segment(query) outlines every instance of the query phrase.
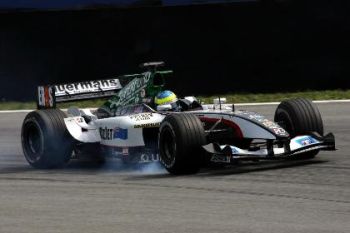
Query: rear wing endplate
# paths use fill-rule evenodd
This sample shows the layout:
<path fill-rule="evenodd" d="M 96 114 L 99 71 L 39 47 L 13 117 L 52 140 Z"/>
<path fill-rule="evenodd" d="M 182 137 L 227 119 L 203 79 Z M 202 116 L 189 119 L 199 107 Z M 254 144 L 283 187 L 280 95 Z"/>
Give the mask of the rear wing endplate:
<path fill-rule="evenodd" d="M 37 92 L 37 109 L 55 108 L 57 103 L 62 102 L 66 102 L 78 100 L 83 100 L 110 97 L 116 94 L 122 87 L 118 79 L 107 79 L 103 80 L 99 80 L 79 82 L 67 84 L 63 84 L 44 86 L 39 86 Z"/>

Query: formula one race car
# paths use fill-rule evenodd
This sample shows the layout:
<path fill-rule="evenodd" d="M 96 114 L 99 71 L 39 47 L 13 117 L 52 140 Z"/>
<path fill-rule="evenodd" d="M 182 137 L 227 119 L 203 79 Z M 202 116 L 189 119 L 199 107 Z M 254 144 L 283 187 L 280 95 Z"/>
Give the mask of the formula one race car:
<path fill-rule="evenodd" d="M 276 110 L 273 122 L 259 113 L 236 110 L 233 104 L 227 104 L 221 99 L 216 99 L 212 105 L 203 105 L 194 97 L 185 97 L 174 102 L 156 106 L 153 99 L 164 89 L 164 77 L 173 71 L 158 71 L 163 62 L 154 62 L 141 65 L 148 71 L 138 74 L 121 76 L 111 79 L 38 87 L 38 110 L 31 112 L 25 117 L 22 128 L 22 145 L 25 157 L 31 166 L 38 168 L 48 168 L 61 167 L 72 158 L 79 158 L 89 155 L 100 159 L 111 156 L 124 163 L 138 162 L 142 163 L 158 161 L 172 174 L 186 174 L 195 173 L 202 167 L 209 163 L 229 164 L 241 160 L 311 159 L 321 150 L 335 150 L 335 139 L 331 133 L 324 136 L 322 119 L 317 107 L 310 101 L 302 98 L 287 100 L 280 103 Z M 67 114 L 56 108 L 56 102 L 111 97 L 104 105 L 97 109 L 80 109 L 72 107 L 67 110 Z"/>

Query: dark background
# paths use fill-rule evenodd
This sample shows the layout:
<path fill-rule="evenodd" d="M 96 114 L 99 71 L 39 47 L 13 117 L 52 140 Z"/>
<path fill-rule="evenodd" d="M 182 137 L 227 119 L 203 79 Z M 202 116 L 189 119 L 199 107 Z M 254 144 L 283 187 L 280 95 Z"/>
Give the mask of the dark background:
<path fill-rule="evenodd" d="M 0 99 L 13 100 L 32 100 L 36 85 L 105 78 L 115 75 L 139 72 L 138 64 L 147 61 L 164 60 L 168 67 L 175 71 L 174 76 L 168 79 L 169 88 L 181 95 L 213 94 L 231 92 L 275 92 L 314 89 L 349 89 L 350 59 L 349 53 L 350 35 L 349 6 L 347 1 L 271 1 L 259 2 L 169 7 L 105 8 L 66 11 L 4 12 L 0 13 Z"/>

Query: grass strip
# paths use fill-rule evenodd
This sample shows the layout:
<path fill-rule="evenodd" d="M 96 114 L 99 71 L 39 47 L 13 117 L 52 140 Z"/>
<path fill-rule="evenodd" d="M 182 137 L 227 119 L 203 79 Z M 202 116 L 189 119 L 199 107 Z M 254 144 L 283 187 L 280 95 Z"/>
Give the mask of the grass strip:
<path fill-rule="evenodd" d="M 312 90 L 308 91 L 293 92 L 269 93 L 236 93 L 221 95 L 220 94 L 211 96 L 199 96 L 198 99 L 205 103 L 212 103 L 214 98 L 222 97 L 227 99 L 227 103 L 248 103 L 271 102 L 278 102 L 282 101 L 286 99 L 295 98 L 301 97 L 313 100 L 333 100 L 350 99 L 350 90 L 333 90 L 315 91 Z"/>
<path fill-rule="evenodd" d="M 306 98 L 313 100 L 331 100 L 350 99 L 350 90 L 326 90 L 324 91 L 309 91 L 277 93 L 238 93 L 220 94 L 209 96 L 198 96 L 197 98 L 201 101 L 207 104 L 212 103 L 214 97 L 215 98 L 221 97 L 227 99 L 227 103 L 247 103 L 270 102 L 279 102 L 286 99 L 293 98 L 301 97 Z M 22 102 L 8 101 L 0 102 L 0 110 L 10 110 L 33 109 L 37 108 L 35 102 Z M 106 100 L 97 99 L 99 100 L 88 100 L 65 103 L 59 103 L 57 106 L 60 108 L 67 108 L 71 106 L 75 106 L 80 108 L 84 108 L 97 107 L 101 106 Z"/>

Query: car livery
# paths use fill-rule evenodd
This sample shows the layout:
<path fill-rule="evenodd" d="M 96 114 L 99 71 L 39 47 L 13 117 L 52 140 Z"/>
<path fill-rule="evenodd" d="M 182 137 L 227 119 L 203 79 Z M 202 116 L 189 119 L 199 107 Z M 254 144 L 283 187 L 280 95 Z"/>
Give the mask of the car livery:
<path fill-rule="evenodd" d="M 22 146 L 26 159 L 33 167 L 44 168 L 61 166 L 69 161 L 73 151 L 76 159 L 84 152 L 117 158 L 125 162 L 159 162 L 172 174 L 184 174 L 195 173 L 205 164 L 215 163 L 230 164 L 239 160 L 288 159 L 311 159 L 321 150 L 335 150 L 334 134 L 324 134 L 322 118 L 317 108 L 311 101 L 301 98 L 282 101 L 276 109 L 274 120 L 269 119 L 259 113 L 242 110 L 236 110 L 234 104 L 226 104 L 224 99 L 215 99 L 213 104 L 202 105 L 193 95 L 176 100 L 176 109 L 156 107 L 153 101 L 155 96 L 164 89 L 165 81 L 164 77 L 173 71 L 158 71 L 163 62 L 142 64 L 147 71 L 140 74 L 126 75 L 111 79 L 69 84 L 38 87 L 38 110 L 29 113 L 24 120 L 22 128 Z M 104 98 L 111 97 L 99 109 L 81 109 L 74 107 L 68 108 L 67 114 L 56 108 L 56 102 L 84 99 Z M 63 93 L 63 89 L 68 89 L 70 93 Z"/>

